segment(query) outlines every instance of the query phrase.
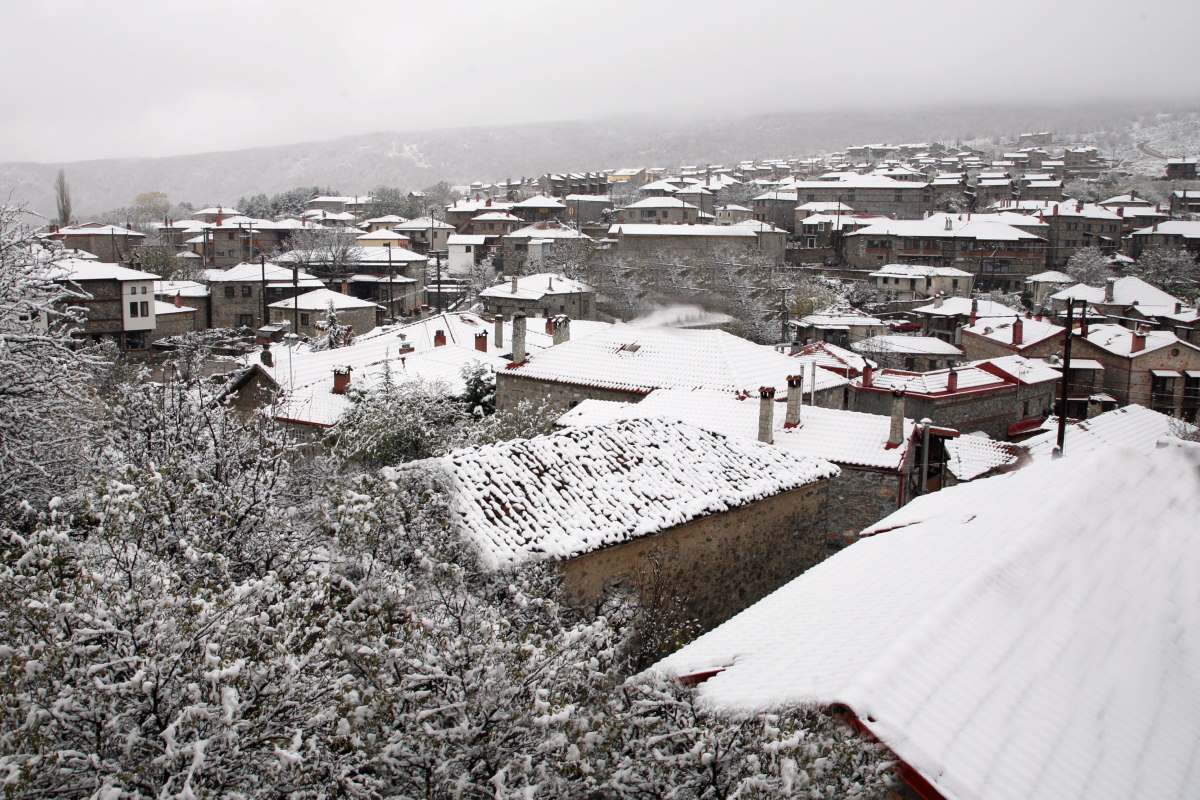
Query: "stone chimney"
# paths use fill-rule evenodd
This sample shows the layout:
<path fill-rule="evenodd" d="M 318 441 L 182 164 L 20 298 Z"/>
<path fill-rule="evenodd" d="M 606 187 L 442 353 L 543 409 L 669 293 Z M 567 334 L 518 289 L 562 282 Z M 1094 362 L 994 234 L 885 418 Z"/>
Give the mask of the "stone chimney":
<path fill-rule="evenodd" d="M 333 382 L 332 393 L 342 395 L 346 393 L 351 383 L 351 374 L 352 368 L 348 366 L 342 366 L 333 368 Z"/>
<path fill-rule="evenodd" d="M 953 338 L 953 344 L 956 346 L 961 346 L 962 342 L 962 335 L 963 325 L 959 324 L 960 325 L 956 325 Z"/>
<path fill-rule="evenodd" d="M 1012 344 L 1015 346 L 1019 346 L 1023 344 L 1023 321 L 1020 317 L 1016 317 L 1012 325 Z"/>
<path fill-rule="evenodd" d="M 1088 336 L 1088 321 L 1086 315 L 1086 310 L 1080 315 L 1079 333 L 1078 335 L 1085 338 Z M 1072 320 L 1068 320 L 1068 325 L 1072 324 Z"/>
<path fill-rule="evenodd" d="M 958 387 L 957 371 L 952 365 L 949 369 L 947 377 L 947 391 L 951 393 L 956 392 Z"/>
<path fill-rule="evenodd" d="M 889 434 L 887 445 L 893 448 L 899 446 L 903 440 L 905 403 L 904 393 L 901 389 L 892 391 L 892 403 Z"/>
<path fill-rule="evenodd" d="M 1115 288 L 1116 278 L 1110 277 L 1106 279 L 1105 291 L 1104 296 L 1105 302 L 1110 303 L 1114 301 Z"/>
<path fill-rule="evenodd" d="M 518 276 L 514 273 L 511 277 L 510 290 L 511 294 L 515 296 L 518 291 Z"/>
<path fill-rule="evenodd" d="M 784 428 L 795 428 L 803 426 L 801 416 L 803 397 L 803 374 L 787 376 L 788 393 Z"/>
<path fill-rule="evenodd" d="M 552 343 L 554 345 L 562 344 L 568 342 L 570 338 L 570 319 L 565 315 L 558 315 L 553 318 Z"/>
<path fill-rule="evenodd" d="M 493 338 L 494 344 L 497 348 L 502 348 L 504 339 L 503 332 L 504 331 L 503 326 L 504 319 L 503 314 L 496 314 L 494 321 L 494 334 Z"/>
<path fill-rule="evenodd" d="M 444 330 L 439 329 L 435 331 L 433 342 L 434 347 L 441 347 L 446 345 L 446 335 Z"/>
<path fill-rule="evenodd" d="M 519 365 L 525 362 L 526 355 L 525 351 L 526 347 L 526 319 L 525 315 L 518 313 L 513 316 L 512 327 L 512 362 Z"/>
<path fill-rule="evenodd" d="M 865 362 L 862 374 L 862 386 L 865 388 L 872 387 L 873 369 L 870 362 Z"/>
<path fill-rule="evenodd" d="M 1181 301 L 1176 301 L 1174 305 L 1174 314 L 1178 314 L 1182 313 L 1183 305 Z"/>
<path fill-rule="evenodd" d="M 763 386 L 759 391 L 760 396 L 758 440 L 768 444 L 773 444 L 773 412 L 774 396 L 776 391 L 774 387 Z"/>
<path fill-rule="evenodd" d="M 933 305 L 936 308 L 941 308 L 943 304 L 944 300 L 943 294 L 940 291 L 935 297 Z"/>
<path fill-rule="evenodd" d="M 1131 338 L 1130 352 L 1133 353 L 1141 352 L 1145 348 L 1146 336 L 1146 330 L 1139 325 L 1132 333 Z"/>
<path fill-rule="evenodd" d="M 269 344 L 264 343 L 263 348 L 260 354 L 260 360 L 262 364 L 268 367 L 273 367 L 273 356 Z"/>
<path fill-rule="evenodd" d="M 487 344 L 487 331 L 480 331 L 475 334 L 474 339 L 474 344 L 477 351 L 486 353 L 488 349 Z"/>

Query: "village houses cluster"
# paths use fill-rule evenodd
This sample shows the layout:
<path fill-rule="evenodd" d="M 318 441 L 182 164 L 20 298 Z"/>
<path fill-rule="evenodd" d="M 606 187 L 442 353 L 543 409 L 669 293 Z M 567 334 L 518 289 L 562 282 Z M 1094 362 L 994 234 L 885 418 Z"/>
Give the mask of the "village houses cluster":
<path fill-rule="evenodd" d="M 546 558 L 559 563 L 567 593 L 586 604 L 620 581 L 646 594 L 667 580 L 705 633 L 656 665 L 732 711 L 811 702 L 840 710 L 893 751 L 907 787 L 921 797 L 1033 797 L 1140 796 L 1178 797 L 1195 768 L 1197 678 L 1170 655 L 1195 645 L 1196 490 L 1200 339 L 1195 263 L 1172 285 L 1156 285 L 1138 263 L 1200 257 L 1200 195 L 1193 160 L 1164 164 L 1162 200 L 1132 189 L 1106 197 L 1068 196 L 1067 188 L 1124 177 L 1097 147 L 1033 131 L 993 151 L 941 143 L 867 144 L 813 157 L 559 173 L 456 187 L 455 197 L 407 220 L 362 196 L 314 196 L 296 218 L 260 219 L 219 203 L 136 231 L 118 220 L 68 221 L 39 233 L 46 274 L 83 291 L 84 336 L 114 340 L 132 359 L 152 360 L 192 336 L 221 334 L 227 403 L 319 443 L 365 394 L 398 381 L 431 383 L 462 396 L 473 368 L 492 376 L 498 413 L 551 412 L 553 432 L 457 451 L 404 466 L 445 472 L 456 524 L 489 570 Z M 743 334 L 736 308 L 713 312 L 702 297 L 673 296 L 633 317 L 614 314 L 596 262 L 637 271 L 689 263 L 699 270 L 765 269 L 786 292 L 768 340 Z M 170 247 L 171 274 L 158 275 L 138 253 Z M 1074 278 L 1081 253 L 1097 257 L 1090 282 Z M 1152 680 L 1158 693 L 1131 699 L 1124 686 Z M 642 567 L 652 556 L 664 566 L 652 583 Z M 827 302 L 797 306 L 817 286 Z M 753 308 L 774 315 L 779 292 Z M 1156 624 L 1160 612 L 1180 615 L 1176 625 Z"/>

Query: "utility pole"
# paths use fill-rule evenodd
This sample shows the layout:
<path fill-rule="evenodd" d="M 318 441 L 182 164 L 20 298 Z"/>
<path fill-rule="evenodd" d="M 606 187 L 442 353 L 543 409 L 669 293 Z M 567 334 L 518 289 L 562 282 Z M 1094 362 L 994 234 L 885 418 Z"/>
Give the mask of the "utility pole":
<path fill-rule="evenodd" d="M 299 291 L 298 288 L 298 274 L 299 270 L 298 265 L 294 263 L 292 268 L 293 276 L 293 289 L 294 293 L 293 300 L 293 312 L 292 329 L 291 333 L 298 336 L 299 321 L 298 302 Z"/>
<path fill-rule="evenodd" d="M 1057 440 L 1057 454 L 1060 458 L 1064 452 L 1066 425 L 1067 401 L 1069 389 L 1069 380 L 1071 356 L 1071 347 L 1073 335 L 1074 309 L 1074 299 L 1069 297 L 1067 305 L 1067 322 L 1064 349 L 1064 358 L 1061 385 Z M 1086 313 L 1086 304 L 1083 311 Z"/>
<path fill-rule="evenodd" d="M 388 258 L 388 313 L 391 318 L 395 319 L 395 313 L 393 291 L 393 282 L 394 270 L 392 258 L 392 246 L 390 242 L 383 244 L 387 248 Z"/>
<path fill-rule="evenodd" d="M 788 322 L 787 294 L 789 290 L 787 287 L 780 287 L 781 297 L 781 342 L 788 342 L 787 328 Z"/>
<path fill-rule="evenodd" d="M 269 314 L 267 296 L 265 274 L 265 256 L 260 255 L 260 287 L 263 325 L 269 324 Z"/>
<path fill-rule="evenodd" d="M 437 311 L 440 315 L 442 311 L 441 270 L 441 251 L 435 251 L 436 271 L 436 277 L 435 302 Z"/>

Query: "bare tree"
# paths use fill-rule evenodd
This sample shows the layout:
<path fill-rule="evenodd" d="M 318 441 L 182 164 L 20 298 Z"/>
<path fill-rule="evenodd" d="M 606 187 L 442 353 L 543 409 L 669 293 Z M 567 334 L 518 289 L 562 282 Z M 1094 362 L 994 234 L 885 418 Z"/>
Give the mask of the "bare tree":
<path fill-rule="evenodd" d="M 66 226 L 70 224 L 72 213 L 72 206 L 70 190 L 65 177 L 65 171 L 60 169 L 57 174 L 54 185 L 58 218 L 58 224 L 61 226 Z"/>
<path fill-rule="evenodd" d="M 361 259 L 362 249 L 357 242 L 358 232 L 345 228 L 328 228 L 313 227 L 299 229 L 293 232 L 290 238 L 291 250 L 286 253 L 286 261 L 314 274 L 325 276 L 336 276 L 349 273 Z"/>

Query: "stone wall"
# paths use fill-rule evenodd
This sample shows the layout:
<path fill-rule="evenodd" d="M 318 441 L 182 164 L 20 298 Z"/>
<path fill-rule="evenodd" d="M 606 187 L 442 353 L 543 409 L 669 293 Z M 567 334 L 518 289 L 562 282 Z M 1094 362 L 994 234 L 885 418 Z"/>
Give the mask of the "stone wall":
<path fill-rule="evenodd" d="M 911 466 L 906 463 L 900 472 L 841 466 L 842 474 L 829 482 L 828 497 L 829 509 L 827 517 L 828 526 L 831 532 L 843 538 L 848 545 L 856 540 L 861 531 L 899 508 L 906 473 Z"/>
<path fill-rule="evenodd" d="M 968 331 L 963 331 L 960 346 L 963 351 L 965 360 L 970 361 L 1002 357 L 1016 354 L 1029 358 L 1045 358 L 1051 355 L 1062 353 L 1065 341 L 1065 330 L 1064 332 L 1018 350 L 989 338 L 972 333 Z"/>
<path fill-rule="evenodd" d="M 937 426 L 953 428 L 963 433 L 982 431 L 994 438 L 1004 440 L 1008 438 L 1008 426 L 1025 418 L 1047 414 L 1053 407 L 1056 383 L 1049 382 L 1033 386 L 1013 386 L 982 392 L 969 392 L 950 397 L 926 397 L 910 394 L 905 397 L 905 417 L 919 421 L 928 417 Z M 892 399 L 891 392 L 854 390 L 851 394 L 852 409 L 869 413 L 890 414 Z"/>
<path fill-rule="evenodd" d="M 188 311 L 165 314 L 156 314 L 156 327 L 150 335 L 151 340 L 156 340 L 167 337 L 174 336 L 199 330 L 203 327 L 203 321 L 198 318 L 198 311 Z"/>
<path fill-rule="evenodd" d="M 1078 336 L 1072 340 L 1072 359 L 1097 359 L 1104 367 L 1103 377 L 1104 389 L 1122 405 L 1134 403 L 1170 414 L 1178 415 L 1183 406 L 1185 382 L 1183 377 L 1173 379 L 1171 396 L 1152 397 L 1152 370 L 1173 370 L 1181 373 L 1200 370 L 1200 350 L 1182 343 L 1162 347 L 1132 358 L 1116 355 Z"/>
<path fill-rule="evenodd" d="M 825 519 L 829 481 L 820 481 L 728 512 L 710 515 L 675 527 L 661 533 L 584 555 L 561 564 L 567 596 L 579 603 L 594 603 L 606 589 L 619 585 L 633 590 L 647 602 L 658 587 L 670 587 L 705 631 L 711 629 L 838 550 L 843 544 L 842 538 L 828 531 Z"/>
<path fill-rule="evenodd" d="M 646 395 L 640 392 L 612 390 L 589 386 L 553 382 L 521 377 L 509 371 L 501 371 L 497 373 L 496 392 L 496 405 L 499 410 L 511 409 L 524 400 L 536 402 L 545 399 L 556 409 L 565 412 L 585 399 L 612 400 L 626 402 L 638 402 Z"/>

